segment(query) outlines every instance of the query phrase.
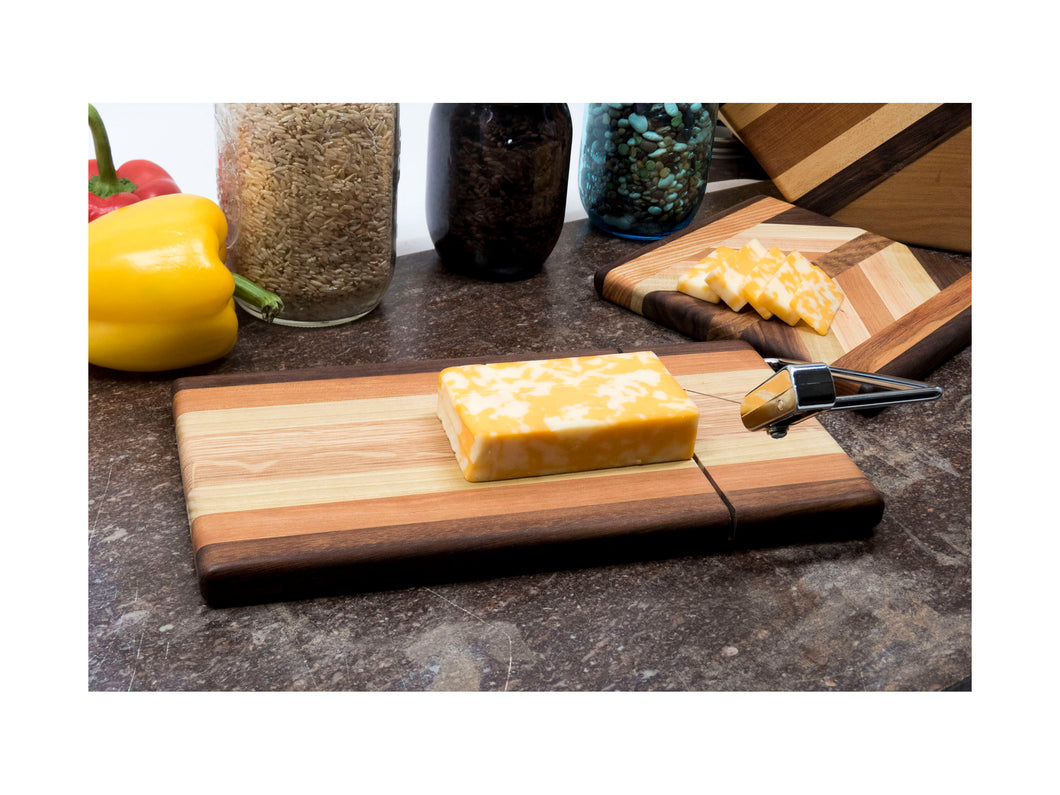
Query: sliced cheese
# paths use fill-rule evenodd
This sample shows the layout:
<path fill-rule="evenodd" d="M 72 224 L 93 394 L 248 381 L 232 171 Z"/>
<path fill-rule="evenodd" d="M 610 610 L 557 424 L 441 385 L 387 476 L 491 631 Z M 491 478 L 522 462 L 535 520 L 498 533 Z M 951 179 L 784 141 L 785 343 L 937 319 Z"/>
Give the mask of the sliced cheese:
<path fill-rule="evenodd" d="M 785 261 L 785 255 L 778 247 L 772 247 L 758 258 L 757 262 L 747 277 L 741 289 L 742 294 L 746 301 L 760 314 L 763 319 L 769 319 L 773 314 L 765 305 L 760 296 L 765 285 L 769 282 Z"/>
<path fill-rule="evenodd" d="M 811 266 L 811 272 L 805 275 L 795 298 L 794 307 L 801 319 L 821 335 L 826 335 L 835 316 L 844 299 L 844 294 L 836 282 L 816 266 Z"/>
<path fill-rule="evenodd" d="M 450 367 L 439 373 L 438 413 L 464 478 L 473 482 L 545 475 L 689 459 L 693 455 L 700 411 L 654 353 L 638 352 L 596 356 Z"/>
<path fill-rule="evenodd" d="M 707 283 L 733 311 L 739 311 L 748 303 L 741 293 L 747 278 L 757 263 L 760 255 L 759 251 L 764 254 L 766 249 L 756 240 L 754 240 L 737 251 L 726 248 L 719 256 L 719 262 L 706 278 Z"/>
<path fill-rule="evenodd" d="M 718 303 L 720 298 L 707 282 L 707 277 L 718 261 L 716 250 L 706 257 L 699 263 L 691 267 L 680 276 L 677 285 L 677 290 L 698 299 L 713 303 Z"/>
<path fill-rule="evenodd" d="M 795 307 L 795 302 L 802 280 L 813 266 L 799 252 L 792 252 L 758 294 L 764 308 L 779 317 L 791 326 L 796 325 L 801 317 Z"/>

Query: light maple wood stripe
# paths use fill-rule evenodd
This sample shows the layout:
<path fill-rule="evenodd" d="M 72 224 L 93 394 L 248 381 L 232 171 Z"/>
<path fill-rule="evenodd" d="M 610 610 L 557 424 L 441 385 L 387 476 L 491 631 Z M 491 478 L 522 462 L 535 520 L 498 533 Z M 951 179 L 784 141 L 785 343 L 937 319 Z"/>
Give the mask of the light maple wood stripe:
<path fill-rule="evenodd" d="M 803 349 L 805 358 L 817 362 L 832 362 L 848 350 L 830 327 L 828 335 L 821 335 L 801 320 L 797 325 L 791 328 L 797 339 L 797 344 Z M 766 322 L 775 323 L 783 323 L 779 318 L 772 318 Z"/>
<path fill-rule="evenodd" d="M 675 380 L 688 391 L 723 399 L 723 403 L 729 400 L 741 401 L 744 395 L 756 387 L 772 374 L 772 370 L 767 366 L 753 370 L 715 373 L 707 373 L 696 375 L 675 375 Z"/>
<path fill-rule="evenodd" d="M 720 350 L 709 353 L 675 354 L 665 351 L 659 354 L 669 372 L 676 377 L 687 375 L 710 377 L 725 377 L 730 374 L 740 378 L 741 371 L 771 372 L 760 356 L 750 348 L 737 347 L 727 350 Z"/>
<path fill-rule="evenodd" d="M 179 444 L 182 460 L 188 463 L 181 467 L 185 483 L 192 489 L 204 484 L 217 485 L 236 483 L 267 483 L 271 480 L 323 475 L 340 471 L 349 473 L 383 470 L 391 471 L 452 462 L 454 455 L 436 417 L 422 415 L 406 419 L 312 427 L 299 427 L 182 438 Z"/>
<path fill-rule="evenodd" d="M 738 130 L 742 130 L 749 124 L 767 112 L 776 107 L 778 103 L 733 103 L 725 106 L 722 112 L 726 125 L 733 130 L 734 134 L 739 138 Z"/>
<path fill-rule="evenodd" d="M 325 402 L 300 402 L 305 394 L 297 393 L 292 397 L 299 402 L 280 404 L 271 403 L 246 407 L 185 410 L 175 420 L 180 435 L 186 438 L 247 433 L 359 423 L 398 422 L 427 414 L 433 414 L 437 404 L 437 393 L 425 394 L 397 395 L 389 397 L 338 400 Z"/>
<path fill-rule="evenodd" d="M 272 406 L 299 403 L 333 402 L 371 398 L 386 398 L 397 395 L 436 393 L 438 388 L 438 373 L 433 372 L 282 382 L 179 390 L 174 397 L 174 411 L 177 416 L 187 411 L 199 411 L 237 407 L 241 409 L 257 406 Z"/>
<path fill-rule="evenodd" d="M 714 464 L 710 472 L 719 487 L 736 505 L 738 515 L 740 508 L 740 492 L 756 490 L 768 487 L 782 490 L 786 486 L 856 479 L 865 482 L 863 473 L 842 451 L 802 457 L 794 462 L 785 458 L 764 459 L 757 461 L 755 466 L 751 467 L 742 462 Z"/>
<path fill-rule="evenodd" d="M 839 346 L 843 352 L 847 352 L 865 341 L 871 336 L 869 331 L 849 296 L 845 297 L 838 310 L 829 330 L 829 334 L 834 336 Z M 828 359 L 825 361 L 834 361 L 834 359 Z"/>
<path fill-rule="evenodd" d="M 658 273 L 667 271 L 674 259 L 684 262 L 699 261 L 720 241 L 742 229 L 745 224 L 752 224 L 782 212 L 790 206 L 786 203 L 767 197 L 743 209 L 738 216 L 727 216 L 670 240 L 663 245 L 654 247 L 640 256 L 610 270 L 605 277 L 602 292 L 604 298 L 639 313 L 640 308 L 635 309 L 631 306 L 633 294 L 639 282 Z"/>
<path fill-rule="evenodd" d="M 740 464 L 749 466 L 750 470 L 756 470 L 760 462 L 785 460 L 791 468 L 803 468 L 803 463 L 799 459 L 828 454 L 842 454 L 842 450 L 817 420 L 811 419 L 791 427 L 786 437 L 776 440 L 763 431 L 747 431 L 741 424 L 738 430 L 726 433 L 716 431 L 697 440 L 696 456 L 713 478 L 715 466 Z M 764 479 L 758 485 L 764 485 L 770 481 Z M 806 473 L 809 479 L 813 478 L 813 473 Z"/>
<path fill-rule="evenodd" d="M 774 178 L 774 182 L 785 196 L 795 200 L 864 156 L 940 106 L 943 103 L 891 103 L 882 107 Z"/>
<path fill-rule="evenodd" d="M 939 292 L 939 288 L 910 250 L 905 245 L 895 244 L 884 249 L 863 261 L 859 267 L 893 317 L 898 318 L 920 305 Z"/>
<path fill-rule="evenodd" d="M 776 246 L 786 253 L 796 249 L 809 258 L 829 252 L 865 233 L 861 229 L 845 226 L 822 226 L 777 224 L 765 222 L 753 226 L 719 244 L 737 248 L 747 244 L 752 239 L 758 239 L 769 247 Z"/>
<path fill-rule="evenodd" d="M 225 513 L 242 510 L 251 505 L 261 508 L 274 508 L 298 505 L 318 505 L 362 499 L 392 498 L 411 494 L 469 492 L 499 487 L 511 481 L 499 481 L 471 483 L 463 478 L 454 458 L 448 463 L 417 466 L 409 463 L 397 468 L 376 467 L 359 471 L 288 478 L 274 478 L 258 482 L 248 480 L 197 486 L 186 491 L 189 518 L 214 513 Z M 559 480 L 586 480 L 612 477 L 628 468 L 571 473 L 527 479 L 539 485 Z M 636 468 L 645 472 L 654 469 L 672 470 L 697 466 L 691 460 L 649 465 Z"/>
<path fill-rule="evenodd" d="M 431 488 L 352 500 L 337 500 L 322 504 L 299 502 L 246 509 L 248 502 L 240 502 L 236 510 L 224 513 L 197 513 L 191 518 L 193 546 L 198 549 L 208 544 L 283 537 L 380 527 L 396 527 L 421 522 L 428 523 L 529 512 L 544 508 L 557 509 L 594 506 L 647 498 L 678 498 L 697 493 L 717 500 L 716 494 L 694 461 L 679 462 L 531 479 L 471 484 L 461 478 L 462 486 L 454 481 L 454 486 L 475 494 L 471 500 L 455 500 L 448 491 Z M 595 480 L 591 488 L 586 488 L 585 479 Z"/>
<path fill-rule="evenodd" d="M 647 277 L 636 283 L 629 298 L 628 309 L 639 314 L 643 314 L 643 304 L 646 297 L 650 292 L 668 290 L 676 290 L 681 274 L 687 269 L 687 265 L 683 265 L 679 270 L 670 272 L 655 274 Z"/>

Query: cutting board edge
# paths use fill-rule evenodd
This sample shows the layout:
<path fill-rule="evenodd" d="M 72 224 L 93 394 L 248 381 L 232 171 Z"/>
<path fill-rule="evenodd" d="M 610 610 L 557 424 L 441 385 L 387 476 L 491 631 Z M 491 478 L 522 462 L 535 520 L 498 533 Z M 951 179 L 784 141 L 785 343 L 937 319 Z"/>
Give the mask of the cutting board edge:
<path fill-rule="evenodd" d="M 615 512 L 600 513 L 592 506 L 576 512 L 576 533 L 561 532 L 571 521 L 571 511 L 543 510 L 529 524 L 521 524 L 513 530 L 467 536 L 457 542 L 444 537 L 413 543 L 382 543 L 369 547 L 356 543 L 356 530 L 345 533 L 349 543 L 335 548 L 335 532 L 315 534 L 328 545 L 313 549 L 313 537 L 262 539 L 206 545 L 195 551 L 195 565 L 201 594 L 210 606 L 224 606 L 238 600 L 272 594 L 288 599 L 296 591 L 319 592 L 322 586 L 342 592 L 398 587 L 428 578 L 441 582 L 464 577 L 495 577 L 520 572 L 541 562 L 551 570 L 581 566 L 644 558 L 646 554 L 691 554 L 697 546 L 720 547 L 731 537 L 731 516 L 716 491 L 704 491 L 678 500 L 657 500 L 659 510 L 642 515 L 627 511 L 617 522 Z M 295 541 L 304 548 L 300 555 L 284 551 L 284 546 Z M 563 554 L 562 566 L 556 566 L 555 554 Z M 636 501 L 635 507 L 642 510 L 645 501 Z"/>

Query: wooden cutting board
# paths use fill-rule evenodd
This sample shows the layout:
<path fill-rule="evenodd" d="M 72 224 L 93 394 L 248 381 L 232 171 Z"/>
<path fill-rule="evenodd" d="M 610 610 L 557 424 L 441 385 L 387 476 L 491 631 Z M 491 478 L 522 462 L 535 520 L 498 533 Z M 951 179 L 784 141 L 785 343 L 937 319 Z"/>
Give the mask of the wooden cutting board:
<path fill-rule="evenodd" d="M 720 116 L 768 174 L 785 199 L 797 205 L 908 244 L 971 252 L 972 136 L 972 104 L 963 103 L 725 103 L 720 110 Z"/>
<path fill-rule="evenodd" d="M 942 253 L 907 246 L 768 196 L 745 201 L 680 233 L 647 246 L 637 255 L 601 268 L 595 274 L 595 289 L 604 298 L 698 340 L 737 339 L 749 342 L 761 355 L 827 363 L 854 370 L 918 379 L 971 341 L 971 268 Z M 801 322 L 792 328 L 776 317 L 764 321 L 749 305 L 737 314 L 723 304 L 714 305 L 676 291 L 679 275 L 719 246 L 739 248 L 753 238 L 786 252 L 796 249 L 838 281 L 846 297 L 828 334 L 821 336 Z"/>
<path fill-rule="evenodd" d="M 794 427 L 784 440 L 744 430 L 739 418 L 738 401 L 772 372 L 747 344 L 697 343 L 655 350 L 702 410 L 695 460 L 489 483 L 465 482 L 435 412 L 438 371 L 444 366 L 487 359 L 398 363 L 259 374 L 188 377 L 173 384 L 176 433 L 196 568 L 202 592 L 209 605 L 220 605 L 395 585 L 477 574 L 494 575 L 522 563 L 557 568 L 604 560 L 627 549 L 638 555 L 702 550 L 713 545 L 760 539 L 792 542 L 821 534 L 864 535 L 878 522 L 884 505 L 879 494 L 816 419 Z"/>

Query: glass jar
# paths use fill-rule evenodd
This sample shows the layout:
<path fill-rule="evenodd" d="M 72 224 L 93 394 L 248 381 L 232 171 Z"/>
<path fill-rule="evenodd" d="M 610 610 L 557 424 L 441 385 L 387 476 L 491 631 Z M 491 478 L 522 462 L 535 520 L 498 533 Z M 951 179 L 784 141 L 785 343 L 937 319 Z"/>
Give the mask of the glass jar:
<path fill-rule="evenodd" d="M 502 104 L 453 103 L 433 105 L 429 126 L 426 211 L 430 236 L 444 267 L 454 272 L 482 280 L 507 281 L 529 278 L 539 272 L 558 240 L 564 222 L 573 133 L 570 113 L 566 104 Z"/>
<path fill-rule="evenodd" d="M 349 322 L 367 314 L 379 304 L 392 279 L 395 263 L 395 218 L 399 155 L 398 105 L 389 103 L 320 104 L 313 103 L 243 103 L 216 105 L 218 140 L 218 194 L 229 225 L 227 264 L 232 271 L 281 296 L 285 309 L 273 322 L 293 326 L 328 326 Z M 241 302 L 243 309 L 260 317 L 255 308 Z"/>
<path fill-rule="evenodd" d="M 712 150 L 718 103 L 588 103 L 585 108 L 578 181 L 581 201 L 591 222 L 603 231 L 629 239 L 652 240 L 664 237 L 688 225 L 696 213 L 705 192 Z"/>

